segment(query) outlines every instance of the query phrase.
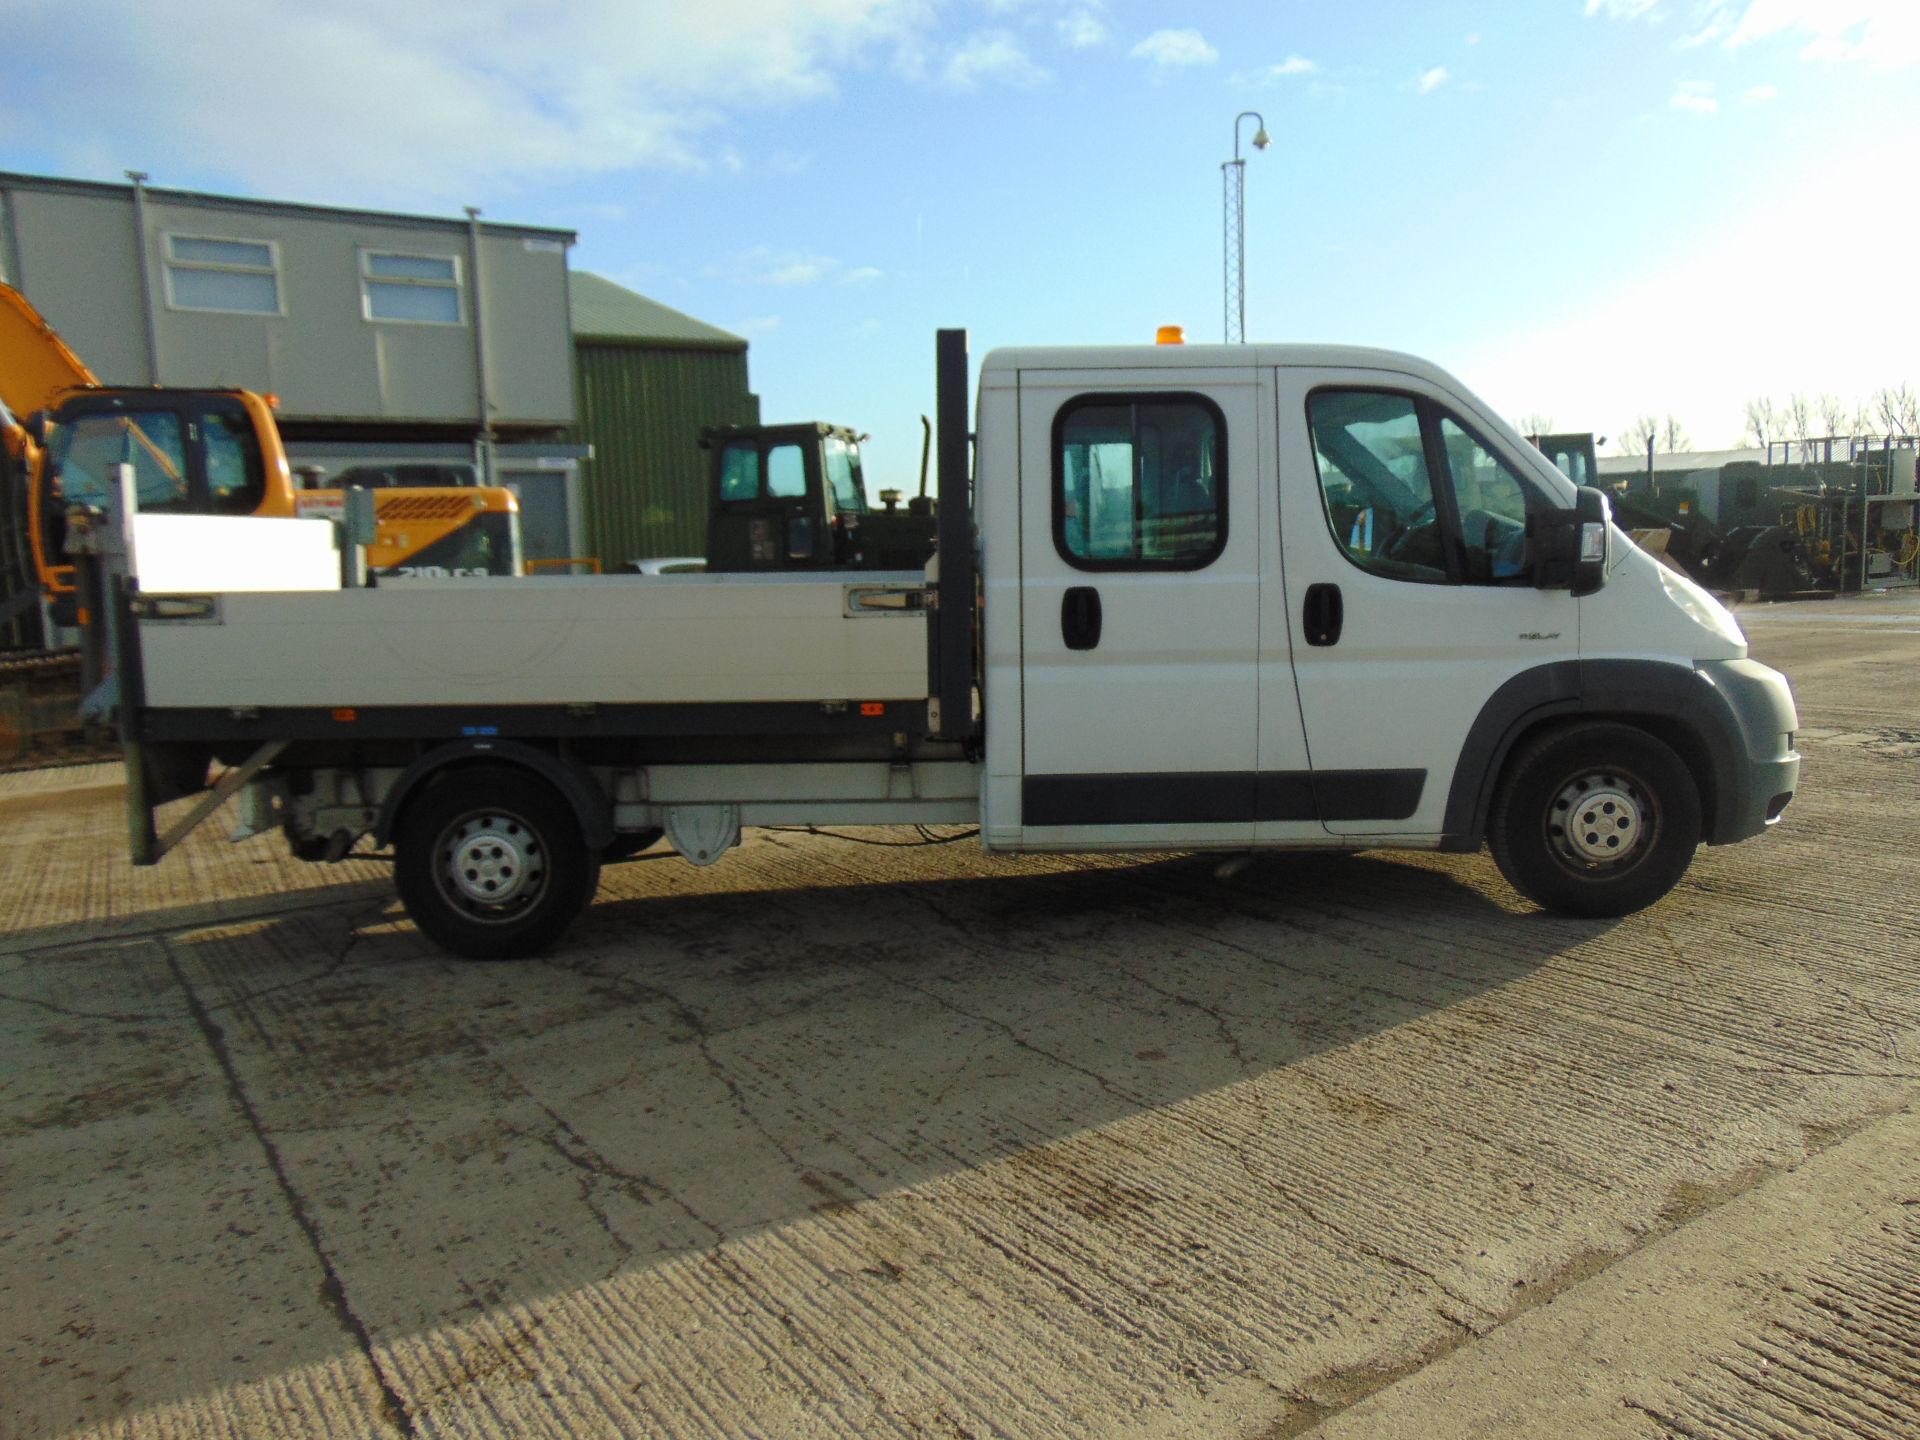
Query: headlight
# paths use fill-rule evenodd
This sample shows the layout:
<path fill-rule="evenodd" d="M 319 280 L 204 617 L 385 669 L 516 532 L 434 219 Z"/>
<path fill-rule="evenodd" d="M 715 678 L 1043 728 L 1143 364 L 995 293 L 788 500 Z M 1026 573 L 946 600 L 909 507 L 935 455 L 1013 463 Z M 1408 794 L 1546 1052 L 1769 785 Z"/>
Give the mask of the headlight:
<path fill-rule="evenodd" d="M 1663 563 L 1655 561 L 1661 582 L 1670 598 L 1696 623 L 1719 638 L 1744 647 L 1747 643 L 1746 637 L 1731 612 L 1698 584 Z"/>

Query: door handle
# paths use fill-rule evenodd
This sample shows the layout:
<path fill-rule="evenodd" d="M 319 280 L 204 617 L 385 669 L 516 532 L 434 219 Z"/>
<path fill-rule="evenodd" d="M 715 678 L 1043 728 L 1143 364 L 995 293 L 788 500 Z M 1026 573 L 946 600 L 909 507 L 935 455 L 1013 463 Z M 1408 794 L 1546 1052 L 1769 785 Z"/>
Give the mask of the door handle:
<path fill-rule="evenodd" d="M 1335 645 L 1340 639 L 1344 619 L 1342 594 L 1338 585 L 1331 583 L 1319 583 L 1308 586 L 1303 609 L 1303 622 L 1305 639 L 1310 646 L 1324 647 Z"/>
<path fill-rule="evenodd" d="M 1074 586 L 1064 592 L 1061 610 L 1061 628 L 1064 643 L 1069 650 L 1090 650 L 1097 646 L 1101 638 L 1103 619 L 1099 592 L 1091 586 Z"/>

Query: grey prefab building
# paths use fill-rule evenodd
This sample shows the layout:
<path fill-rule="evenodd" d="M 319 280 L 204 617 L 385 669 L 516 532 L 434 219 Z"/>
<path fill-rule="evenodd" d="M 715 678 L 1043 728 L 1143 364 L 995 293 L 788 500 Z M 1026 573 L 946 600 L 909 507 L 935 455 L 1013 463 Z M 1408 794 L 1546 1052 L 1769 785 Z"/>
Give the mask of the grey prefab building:
<path fill-rule="evenodd" d="M 133 184 L 118 185 L 0 173 L 0 274 L 30 300 L 106 384 L 246 388 L 277 395 L 282 426 L 292 435 L 340 430 L 431 433 L 446 438 L 487 430 L 517 438 L 550 432 L 575 420 L 567 259 L 573 231 L 223 197 Z"/>

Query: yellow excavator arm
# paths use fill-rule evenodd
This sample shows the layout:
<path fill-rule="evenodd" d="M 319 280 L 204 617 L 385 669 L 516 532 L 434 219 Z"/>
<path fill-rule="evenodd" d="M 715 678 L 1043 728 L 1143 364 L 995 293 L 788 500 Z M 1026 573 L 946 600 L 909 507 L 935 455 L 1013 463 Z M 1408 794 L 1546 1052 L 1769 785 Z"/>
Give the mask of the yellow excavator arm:
<path fill-rule="evenodd" d="M 77 388 L 98 386 L 98 379 L 29 301 L 11 286 L 0 282 L 0 399 L 18 422 L 38 411 L 49 409 L 62 394 Z"/>

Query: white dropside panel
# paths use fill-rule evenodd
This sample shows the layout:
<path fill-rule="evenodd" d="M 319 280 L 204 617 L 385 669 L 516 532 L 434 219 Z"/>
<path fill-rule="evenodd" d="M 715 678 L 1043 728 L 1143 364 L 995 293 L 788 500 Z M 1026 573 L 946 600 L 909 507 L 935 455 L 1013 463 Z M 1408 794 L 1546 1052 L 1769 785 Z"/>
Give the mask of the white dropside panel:
<path fill-rule="evenodd" d="M 510 705 L 819 701 L 924 702 L 927 695 L 926 619 L 922 611 L 856 608 L 860 591 L 918 585 L 917 573 L 807 576 L 542 577 L 455 579 L 315 595 L 222 595 L 216 621 L 142 621 L 141 636 L 148 704 L 153 707 Z"/>
<path fill-rule="evenodd" d="M 133 525 L 135 567 L 141 590 L 146 593 L 271 592 L 338 590 L 341 564 L 332 521 L 321 518 L 269 518 L 136 513 Z"/>

